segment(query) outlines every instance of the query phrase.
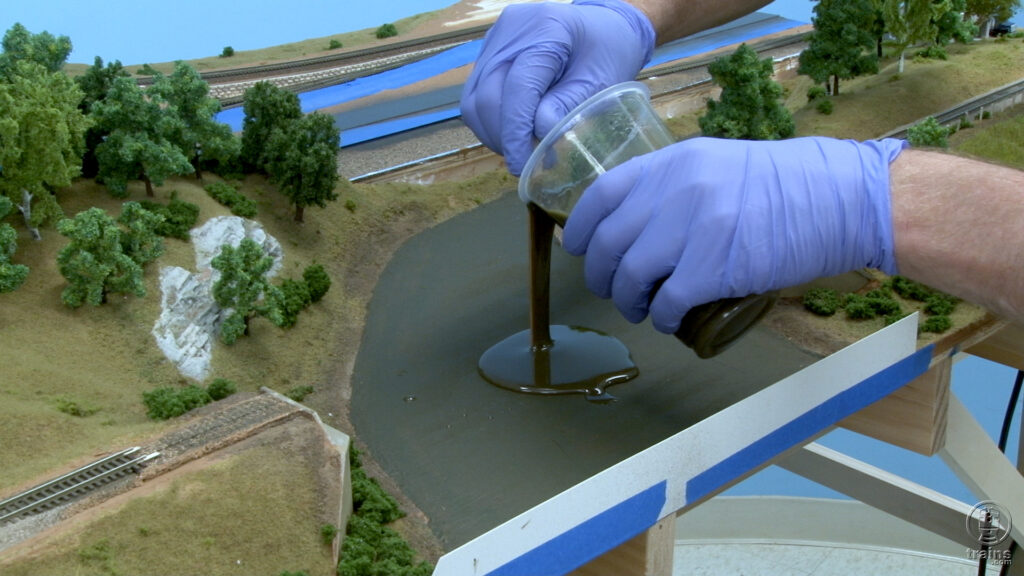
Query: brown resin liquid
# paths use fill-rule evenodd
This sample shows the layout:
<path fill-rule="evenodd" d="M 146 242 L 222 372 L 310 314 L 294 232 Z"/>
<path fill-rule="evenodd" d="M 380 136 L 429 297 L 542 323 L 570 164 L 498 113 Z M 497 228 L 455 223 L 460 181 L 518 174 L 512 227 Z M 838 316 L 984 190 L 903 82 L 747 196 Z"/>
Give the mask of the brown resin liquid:
<path fill-rule="evenodd" d="M 583 393 L 590 401 L 607 402 L 615 399 L 605 391 L 607 387 L 635 378 L 639 372 L 625 346 L 615 338 L 592 329 L 572 326 L 550 325 L 550 268 L 553 233 L 556 221 L 537 206 L 529 204 L 530 237 L 530 329 L 515 334 L 496 344 L 485 352 L 479 360 L 479 371 L 487 381 L 500 387 L 526 393 L 543 394 Z"/>
<path fill-rule="evenodd" d="M 603 402 L 615 400 L 605 391 L 608 386 L 632 379 L 639 373 L 626 347 L 614 337 L 591 329 L 550 324 L 550 269 L 553 232 L 556 224 L 564 225 L 568 215 L 556 213 L 549 214 L 532 203 L 528 205 L 530 226 L 530 329 L 519 332 L 494 345 L 480 357 L 478 369 L 486 380 L 500 387 L 527 393 L 548 394 L 584 393 L 589 400 Z M 731 345 L 771 309 L 778 297 L 777 291 L 738 298 L 727 298 L 695 307 L 684 316 L 675 336 L 703 358 L 713 357 Z"/>

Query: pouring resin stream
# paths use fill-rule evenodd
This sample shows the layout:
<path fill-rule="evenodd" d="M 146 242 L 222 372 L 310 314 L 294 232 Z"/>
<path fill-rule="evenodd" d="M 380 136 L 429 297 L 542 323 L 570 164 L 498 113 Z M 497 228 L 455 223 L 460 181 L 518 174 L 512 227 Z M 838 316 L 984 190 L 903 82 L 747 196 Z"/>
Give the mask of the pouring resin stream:
<path fill-rule="evenodd" d="M 615 399 L 605 391 L 608 386 L 625 382 L 637 376 L 639 372 L 624 344 L 614 337 L 589 328 L 550 324 L 550 270 L 553 233 L 556 221 L 537 205 L 530 203 L 528 207 L 530 228 L 530 327 L 499 342 L 485 352 L 479 360 L 479 371 L 486 380 L 500 387 L 521 392 L 541 394 L 583 393 L 590 401 L 605 402 Z"/>
<path fill-rule="evenodd" d="M 518 391 L 543 394 L 582 392 L 591 400 L 612 400 L 605 390 L 609 385 L 628 381 L 639 373 L 624 345 L 613 337 L 584 327 L 549 326 L 550 257 L 554 224 L 564 225 L 574 205 L 586 189 L 598 176 L 630 159 L 674 144 L 674 137 L 652 108 L 646 86 L 638 82 L 628 82 L 607 88 L 591 97 L 563 118 L 540 143 L 526 163 L 519 182 L 519 196 L 527 205 L 530 213 L 531 327 L 498 343 L 481 356 L 478 368 L 485 379 L 496 385 Z M 676 337 L 703 358 L 715 357 L 738 339 L 770 310 L 778 296 L 776 292 L 721 300 L 694 307 L 683 317 Z"/>

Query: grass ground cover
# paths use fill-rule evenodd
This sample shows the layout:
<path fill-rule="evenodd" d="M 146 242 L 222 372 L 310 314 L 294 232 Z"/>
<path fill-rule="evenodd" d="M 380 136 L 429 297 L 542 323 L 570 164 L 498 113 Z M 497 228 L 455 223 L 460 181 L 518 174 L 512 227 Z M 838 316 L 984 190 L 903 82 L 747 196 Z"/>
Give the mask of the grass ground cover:
<path fill-rule="evenodd" d="M 990 160 L 1019 169 L 1024 170 L 1024 105 L 1019 105 L 986 121 L 975 122 L 972 128 L 960 130 L 950 137 L 950 146 L 960 153 Z"/>
<path fill-rule="evenodd" d="M 278 575 L 283 571 L 305 571 L 308 575 L 333 573 L 330 550 L 320 535 L 317 480 L 314 471 L 296 450 L 283 450 L 276 446 L 262 446 L 223 460 L 196 472 L 177 477 L 152 490 L 146 497 L 133 499 L 110 511 L 85 523 L 85 529 L 51 538 L 45 549 L 0 566 L 6 576 L 33 576 L 43 574 L 84 574 L 110 576 L 134 574 L 161 575 L 202 574 L 210 576 L 244 574 Z"/>
<path fill-rule="evenodd" d="M 16 220 L 10 220 L 21 231 L 16 261 L 30 267 L 29 279 L 21 289 L 3 296 L 0 308 L 0 400 L 0 495 L 32 482 L 51 471 L 134 439 L 158 434 L 169 425 L 147 419 L 141 393 L 161 386 L 178 386 L 186 383 L 155 345 L 151 330 L 160 310 L 159 268 L 177 265 L 194 271 L 195 259 L 192 244 L 174 239 L 165 240 L 166 254 L 146 268 L 147 297 L 117 297 L 101 307 L 66 308 L 59 299 L 65 282 L 57 270 L 55 257 L 67 240 L 52 229 L 44 229 L 42 242 L 32 242 Z M 373 241 L 414 219 L 427 226 L 492 198 L 512 185 L 509 176 L 494 174 L 476 180 L 425 187 L 400 184 L 343 186 L 340 199 L 322 210 L 308 210 L 306 225 L 295 225 L 287 200 L 261 177 L 252 176 L 241 182 L 240 189 L 258 204 L 263 226 L 284 246 L 284 267 L 277 278 L 300 277 L 303 269 L 316 261 L 324 265 L 334 284 L 324 298 L 301 314 L 296 325 L 284 331 L 261 318 L 253 321 L 251 334 L 231 346 L 215 345 L 211 380 L 218 377 L 233 380 L 241 391 L 255 391 L 263 384 L 283 392 L 301 384 L 324 390 L 341 352 L 335 347 L 339 342 L 358 343 L 349 333 L 360 326 L 344 319 L 361 318 L 368 296 L 353 290 L 362 279 L 347 273 L 374 251 Z M 228 209 L 209 197 L 193 178 L 179 178 L 157 189 L 157 200 L 165 203 L 176 189 L 179 198 L 200 206 L 200 224 L 212 217 L 230 215 Z M 122 205 L 92 181 L 81 180 L 62 193 L 60 201 L 68 217 L 94 204 L 116 215 Z M 90 416 L 73 416 L 59 410 L 62 398 L 96 409 Z M 146 198 L 140 184 L 132 185 L 130 199 Z"/>
<path fill-rule="evenodd" d="M 785 105 L 793 113 L 798 136 L 821 135 L 845 138 L 864 139 L 874 138 L 903 125 L 915 122 L 966 100 L 1024 77 L 1024 43 L 1019 38 L 1006 41 L 985 40 L 966 45 L 950 45 L 948 60 L 908 59 L 903 74 L 898 74 L 898 61 L 890 57 L 881 61 L 879 74 L 841 81 L 839 94 L 833 97 L 834 111 L 829 115 L 820 114 L 814 106 L 807 106 L 806 92 L 814 83 L 805 76 L 790 77 L 780 82 L 785 90 Z M 668 123 L 674 133 L 681 137 L 698 134 L 697 118 L 703 114 L 702 110 L 672 119 Z"/>

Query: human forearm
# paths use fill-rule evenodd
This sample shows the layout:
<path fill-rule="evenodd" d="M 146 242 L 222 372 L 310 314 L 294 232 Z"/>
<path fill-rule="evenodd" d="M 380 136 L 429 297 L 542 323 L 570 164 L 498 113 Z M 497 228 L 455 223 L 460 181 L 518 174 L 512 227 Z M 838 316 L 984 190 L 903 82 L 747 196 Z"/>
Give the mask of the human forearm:
<path fill-rule="evenodd" d="M 891 169 L 892 188 L 891 195 L 896 259 L 901 274 L 983 306 L 1009 319 L 1024 323 L 1024 172 L 983 162 L 932 151 L 906 150 L 893 163 Z"/>
<path fill-rule="evenodd" d="M 723 24 L 752 12 L 768 4 L 770 0 L 625 0 L 646 14 L 655 28 L 658 45 L 674 40 Z"/>

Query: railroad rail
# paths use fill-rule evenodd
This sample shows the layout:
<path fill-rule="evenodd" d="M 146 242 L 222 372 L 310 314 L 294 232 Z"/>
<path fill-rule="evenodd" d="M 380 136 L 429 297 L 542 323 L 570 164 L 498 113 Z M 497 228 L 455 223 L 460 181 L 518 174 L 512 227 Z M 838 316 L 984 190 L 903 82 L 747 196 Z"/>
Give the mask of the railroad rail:
<path fill-rule="evenodd" d="M 142 456 L 136 456 L 141 448 L 133 447 L 108 456 L 0 502 L 0 525 L 49 510 L 78 498 L 110 482 L 136 472 L 146 463 L 160 455 L 156 452 Z"/>
<path fill-rule="evenodd" d="M 1015 82 L 1008 84 L 977 97 L 967 100 L 956 106 L 939 113 L 932 115 L 938 123 L 944 125 L 952 125 L 964 118 L 980 117 L 984 111 L 990 109 L 995 105 L 999 104 L 1011 99 L 1015 99 L 1019 101 L 1024 90 L 1024 78 Z M 918 122 L 914 122 L 896 129 L 882 136 L 884 137 L 906 139 L 908 130 Z"/>
<path fill-rule="evenodd" d="M 457 162 L 461 159 L 471 158 L 477 159 L 487 151 L 478 143 L 459 149 L 455 149 L 352 177 L 350 181 L 355 183 L 362 182 L 366 183 L 388 179 L 402 173 L 412 172 L 419 168 L 447 162 Z M 641 70 L 636 79 L 642 80 L 665 76 L 705 68 L 721 55 L 704 55 L 670 62 Z M 750 44 L 751 48 L 760 53 L 797 45 L 806 42 L 810 32 L 802 33 L 756 41 Z M 669 98 L 712 81 L 709 73 L 705 78 L 675 89 L 650 95 L 653 102 L 663 98 Z"/>
<path fill-rule="evenodd" d="M 298 74 L 336 68 L 353 66 L 370 61 L 404 56 L 410 54 L 409 59 L 415 59 L 417 54 L 429 52 L 432 47 L 449 46 L 481 38 L 489 28 L 490 24 L 465 28 L 445 33 L 389 43 L 382 45 L 339 53 L 260 65 L 209 71 L 200 73 L 201 77 L 210 84 L 217 84 L 237 82 L 250 78 L 257 78 L 285 74 Z M 151 76 L 138 79 L 139 85 L 149 85 L 152 81 Z"/>

